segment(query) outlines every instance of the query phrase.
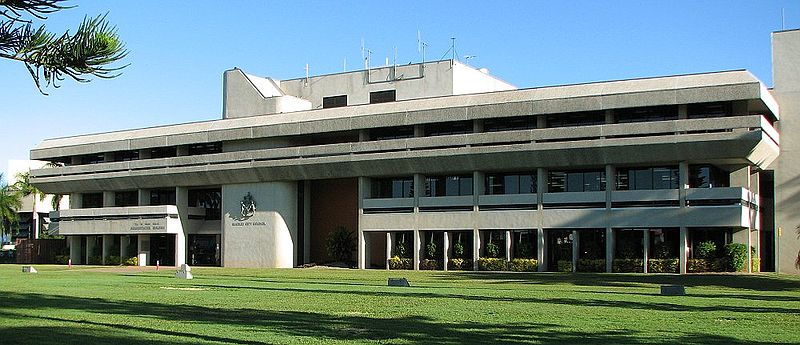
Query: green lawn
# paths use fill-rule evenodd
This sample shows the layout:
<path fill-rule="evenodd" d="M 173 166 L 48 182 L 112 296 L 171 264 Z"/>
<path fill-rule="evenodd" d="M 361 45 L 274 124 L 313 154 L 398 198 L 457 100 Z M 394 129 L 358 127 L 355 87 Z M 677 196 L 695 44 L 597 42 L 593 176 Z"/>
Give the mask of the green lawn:
<path fill-rule="evenodd" d="M 244 344 L 285 343 L 502 343 L 506 344 L 597 343 L 623 344 L 662 343 L 751 344 L 800 343 L 800 277 L 768 275 L 701 275 L 571 274 L 532 274 L 453 272 L 368 271 L 333 269 L 297 269 L 283 270 L 194 268 L 195 280 L 174 279 L 174 270 L 142 271 L 136 268 L 115 271 L 90 267 L 37 266 L 39 274 L 23 274 L 19 265 L 0 265 L 0 344 L 120 344 L 145 343 L 174 344 L 219 343 Z M 686 284 L 689 296 L 667 297 L 658 295 L 660 284 Z M 412 288 L 386 287 L 387 277 L 408 277 Z"/>

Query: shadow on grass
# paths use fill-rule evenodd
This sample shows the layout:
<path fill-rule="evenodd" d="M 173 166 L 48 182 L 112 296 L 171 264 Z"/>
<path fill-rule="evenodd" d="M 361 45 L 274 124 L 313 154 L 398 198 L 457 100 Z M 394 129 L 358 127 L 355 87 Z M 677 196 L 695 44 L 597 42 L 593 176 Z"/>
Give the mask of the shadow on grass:
<path fill-rule="evenodd" d="M 466 279 L 499 283 L 546 284 L 571 284 L 583 286 L 640 287 L 644 284 L 669 285 L 677 284 L 692 287 L 703 286 L 766 291 L 787 291 L 800 290 L 800 280 L 770 275 L 719 274 L 687 275 L 665 274 L 625 274 L 603 273 L 598 274 L 584 273 L 573 274 L 551 273 L 517 273 L 495 272 L 449 272 L 436 275 L 437 278 L 446 279 Z"/>
<path fill-rule="evenodd" d="M 263 339 L 277 338 L 279 342 L 308 342 L 308 336 L 319 342 L 332 341 L 389 343 L 490 344 L 564 344 L 587 343 L 638 344 L 649 339 L 639 339 L 634 331 L 579 331 L 548 323 L 458 323 L 442 322 L 423 316 L 413 316 L 394 318 L 379 318 L 357 315 L 340 316 L 309 312 L 214 308 L 188 305 L 181 305 L 18 293 L 8 293 L 0 302 L 3 311 L 4 324 L 22 324 L 34 320 L 37 326 L 0 327 L 0 339 L 9 344 L 128 344 L 149 342 L 171 344 L 216 342 L 238 344 L 268 344 Z M 676 343 L 729 344 L 763 344 L 729 337 L 687 332 L 676 335 L 671 339 L 657 339 Z M 59 310 L 58 315 L 69 313 L 75 316 L 52 316 L 52 310 Z M 153 321 L 141 327 L 143 317 Z M 53 323 L 52 327 L 38 326 L 45 322 Z M 221 331 L 219 327 L 230 327 L 231 331 Z M 95 313 L 110 317 L 99 319 Z M 127 315 L 136 320 L 120 318 Z M 181 327 L 166 321 L 177 322 Z M 108 320 L 123 320 L 117 323 Z"/>

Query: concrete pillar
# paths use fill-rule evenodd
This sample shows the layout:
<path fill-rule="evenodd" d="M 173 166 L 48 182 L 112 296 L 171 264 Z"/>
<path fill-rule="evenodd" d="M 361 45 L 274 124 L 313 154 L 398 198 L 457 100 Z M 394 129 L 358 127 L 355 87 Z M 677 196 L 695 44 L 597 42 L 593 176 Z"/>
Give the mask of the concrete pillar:
<path fill-rule="evenodd" d="M 537 238 L 537 251 L 538 271 L 542 272 L 546 271 L 547 265 L 547 251 L 542 218 L 543 212 L 543 195 L 547 189 L 547 171 L 542 168 L 537 168 L 537 210 L 536 214 Z M 544 119 L 543 115 L 538 117 Z"/>
<path fill-rule="evenodd" d="M 473 121 L 473 132 L 476 133 L 480 133 L 484 131 L 484 120 L 482 119 L 478 119 Z"/>
<path fill-rule="evenodd" d="M 414 125 L 414 137 L 424 137 L 424 125 L 421 125 L 417 124 L 419 125 Z"/>
<path fill-rule="evenodd" d="M 678 119 L 686 119 L 688 118 L 687 111 L 687 105 L 685 104 L 682 104 L 678 105 Z"/>
<path fill-rule="evenodd" d="M 575 272 L 577 271 L 577 262 L 580 258 L 580 246 L 579 244 L 580 240 L 579 235 L 579 231 L 573 229 L 572 233 L 573 237 L 572 246 L 572 271 Z"/>
<path fill-rule="evenodd" d="M 448 265 L 450 246 L 450 234 L 447 230 L 443 234 L 443 267 L 444 271 L 448 271 Z"/>
<path fill-rule="evenodd" d="M 366 177 L 358 177 L 358 188 L 357 192 L 358 198 L 358 220 L 357 243 L 357 267 L 360 269 L 366 269 L 366 245 L 365 236 L 362 224 L 362 219 L 364 214 L 363 209 L 363 200 L 365 196 L 365 190 L 369 182 Z M 387 258 L 387 268 L 388 266 L 388 256 Z"/>
<path fill-rule="evenodd" d="M 419 229 L 414 229 L 413 234 L 413 270 L 419 270 L 419 263 L 423 255 L 423 235 Z"/>
<path fill-rule="evenodd" d="M 473 228 L 473 270 L 478 271 L 478 260 L 480 257 L 480 248 L 483 242 L 482 235 L 481 231 L 477 228 Z"/>
<path fill-rule="evenodd" d="M 188 210 L 189 206 L 188 193 L 188 188 L 184 187 L 176 187 L 176 205 L 181 223 L 181 231 L 176 234 L 175 249 L 175 265 L 180 266 L 186 263 L 187 254 L 187 238 L 189 223 L 189 219 Z M 293 255 L 295 262 L 296 264 L 296 255 Z"/>
<path fill-rule="evenodd" d="M 142 234 L 137 236 L 137 245 L 138 251 L 137 255 L 138 261 L 139 266 L 146 266 L 149 264 L 150 254 L 150 234 Z"/>
<path fill-rule="evenodd" d="M 92 254 L 95 250 L 97 238 L 97 236 L 87 236 L 86 239 L 86 259 L 84 263 L 89 264 L 90 260 L 89 259 L 92 255 Z"/>
<path fill-rule="evenodd" d="M 613 110 L 609 109 L 607 110 L 605 110 L 605 123 L 608 124 L 613 124 L 615 123 L 615 119 Z"/>
<path fill-rule="evenodd" d="M 546 271 L 545 242 L 545 236 L 544 231 L 540 226 L 537 230 L 537 250 L 538 272 L 542 272 Z"/>
<path fill-rule="evenodd" d="M 474 219 L 478 219 L 479 205 L 478 207 L 480 195 L 485 192 L 484 183 L 485 185 L 484 177 L 485 175 L 481 172 L 475 171 L 473 174 L 473 209 Z M 478 224 L 473 221 L 473 270 L 478 271 L 478 260 L 480 256 L 480 249 L 484 241 Z"/>
<path fill-rule="evenodd" d="M 679 252 L 679 274 L 687 274 L 687 265 L 689 250 L 689 246 L 688 239 L 689 241 L 688 227 L 680 227 L 680 238 L 679 243 L 680 247 Z"/>
<path fill-rule="evenodd" d="M 71 193 L 69 196 L 69 208 L 72 209 L 78 209 L 82 208 L 82 194 L 80 193 Z"/>
<path fill-rule="evenodd" d="M 547 127 L 546 119 L 545 115 L 537 115 L 536 118 L 536 128 L 540 129 L 545 128 Z"/>
<path fill-rule="evenodd" d="M 112 245 L 113 247 L 113 235 L 102 235 L 102 254 L 101 263 L 106 266 L 106 257 L 112 255 L 111 250 Z"/>
<path fill-rule="evenodd" d="M 609 273 L 613 272 L 613 264 L 615 248 L 615 235 L 613 230 L 610 226 L 605 229 L 606 249 L 606 253 L 605 257 L 606 263 L 606 272 Z"/>
<path fill-rule="evenodd" d="M 368 129 L 361 129 L 358 131 L 359 139 L 358 137 L 359 142 L 369 141 L 370 140 L 369 131 Z"/>
<path fill-rule="evenodd" d="M 121 235 L 123 236 L 120 236 L 120 251 L 119 255 L 120 257 L 121 263 L 128 257 L 129 253 L 127 252 L 127 248 L 130 242 L 130 236 L 125 235 Z"/>
<path fill-rule="evenodd" d="M 146 206 L 150 205 L 151 196 L 150 195 L 150 190 L 148 189 L 139 189 L 138 192 L 138 204 L 141 206 Z"/>
<path fill-rule="evenodd" d="M 505 233 L 505 257 L 506 261 L 510 261 L 512 257 L 511 249 L 512 247 L 513 238 L 512 233 L 510 230 L 506 230 Z"/>
<path fill-rule="evenodd" d="M 67 236 L 69 243 L 69 254 L 73 264 L 77 265 L 78 264 L 82 264 L 83 262 L 81 255 L 81 236 Z"/>
<path fill-rule="evenodd" d="M 385 247 L 386 253 L 386 259 L 385 266 L 386 270 L 390 269 L 389 261 L 392 256 L 392 250 L 394 246 L 394 244 L 395 234 L 391 232 L 387 232 L 386 235 L 386 249 Z"/>
<path fill-rule="evenodd" d="M 643 232 L 643 258 L 644 262 L 643 267 L 643 273 L 648 273 L 649 267 L 648 261 L 649 261 L 650 236 L 650 230 L 648 229 Z"/>
<path fill-rule="evenodd" d="M 114 207 L 116 203 L 115 196 L 115 192 L 111 191 L 104 191 L 103 194 L 103 207 Z"/>
<path fill-rule="evenodd" d="M 180 145 L 176 147 L 176 152 L 177 156 L 188 156 L 189 154 L 188 146 L 184 145 Z"/>

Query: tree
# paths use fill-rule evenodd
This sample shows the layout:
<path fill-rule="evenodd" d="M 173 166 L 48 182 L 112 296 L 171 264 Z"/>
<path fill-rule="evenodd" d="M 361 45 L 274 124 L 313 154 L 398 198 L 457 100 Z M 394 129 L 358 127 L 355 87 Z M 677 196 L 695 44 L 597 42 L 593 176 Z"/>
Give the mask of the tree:
<path fill-rule="evenodd" d="M 47 20 L 45 15 L 74 7 L 61 5 L 66 0 L 0 0 L 0 18 L 5 17 L 0 23 L 0 57 L 21 62 L 25 65 L 39 91 L 43 94 L 41 77 L 46 86 L 60 87 L 59 83 L 67 77 L 79 82 L 89 82 L 86 77 L 111 78 L 118 76 L 121 69 L 127 66 L 111 67 L 108 66 L 123 59 L 127 54 L 124 44 L 119 38 L 115 28 L 107 23 L 104 14 L 93 18 L 85 17 L 73 35 L 68 31 L 61 35 L 57 35 L 46 30 L 44 24 L 34 28 L 32 19 Z M 24 18 L 26 14 L 34 19 Z"/>
<path fill-rule="evenodd" d="M 30 183 L 30 172 L 16 174 L 17 181 L 13 184 L 13 187 L 22 197 L 33 196 L 32 214 L 32 235 L 34 239 L 39 238 L 39 219 L 37 211 L 37 201 L 43 201 L 46 199 L 47 195 L 37 188 L 37 187 Z"/>
<path fill-rule="evenodd" d="M 22 207 L 21 195 L 13 188 L 3 181 L 3 173 L 0 173 L 0 236 L 5 237 L 6 232 L 10 230 L 10 226 L 16 223 L 18 219 L 17 210 Z"/>

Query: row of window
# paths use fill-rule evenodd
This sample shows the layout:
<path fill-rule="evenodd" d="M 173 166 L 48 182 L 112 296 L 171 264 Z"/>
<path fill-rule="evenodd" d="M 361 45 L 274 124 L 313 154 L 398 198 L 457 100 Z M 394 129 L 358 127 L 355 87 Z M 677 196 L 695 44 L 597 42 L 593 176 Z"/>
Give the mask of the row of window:
<path fill-rule="evenodd" d="M 220 188 L 211 188 L 207 189 L 190 189 L 188 192 L 188 207 L 198 207 L 207 209 L 205 219 L 221 219 L 221 211 L 222 197 Z M 154 189 L 149 191 L 149 205 L 155 206 L 162 205 L 177 205 L 176 192 L 174 188 L 168 189 Z M 114 193 L 114 206 L 117 207 L 139 206 L 139 192 L 135 190 L 132 191 L 119 191 Z M 99 208 L 103 207 L 103 193 L 83 193 L 81 201 L 81 208 Z"/>
<path fill-rule="evenodd" d="M 179 146 L 173 146 L 152 148 L 137 150 L 128 150 L 111 152 L 110 154 L 104 153 L 97 153 L 79 156 L 76 163 L 83 165 L 109 162 L 117 162 L 139 160 L 145 157 L 154 159 L 161 158 L 168 158 L 180 156 L 187 156 L 220 153 L 222 152 L 222 142 L 215 142 L 213 143 L 204 143 Z M 73 165 L 74 163 L 70 157 L 63 157 L 65 158 L 53 160 L 66 165 Z"/>
<path fill-rule="evenodd" d="M 370 92 L 369 99 L 369 103 L 372 104 L 392 102 L 396 101 L 396 90 L 385 90 L 381 91 Z M 344 107 L 348 105 L 347 100 L 347 95 L 337 95 L 335 96 L 323 97 L 322 104 L 323 108 L 329 108 Z"/>
<path fill-rule="evenodd" d="M 677 166 L 666 166 L 664 167 L 630 168 L 620 168 L 616 170 L 615 183 L 616 190 L 640 190 L 679 189 L 679 171 Z M 547 178 L 547 192 L 585 192 L 606 190 L 606 176 L 604 168 L 595 170 L 549 171 Z M 531 194 L 537 192 L 537 174 L 533 172 L 512 172 L 508 173 L 485 173 L 485 195 L 519 194 Z M 448 175 L 446 176 L 429 176 L 425 178 L 425 197 L 473 195 L 473 175 Z M 413 177 L 401 177 L 373 179 L 371 183 L 371 198 L 408 198 L 414 196 L 414 186 Z M 700 188 L 729 187 L 729 174 L 723 170 L 711 165 L 692 165 L 689 169 L 689 188 Z"/>

